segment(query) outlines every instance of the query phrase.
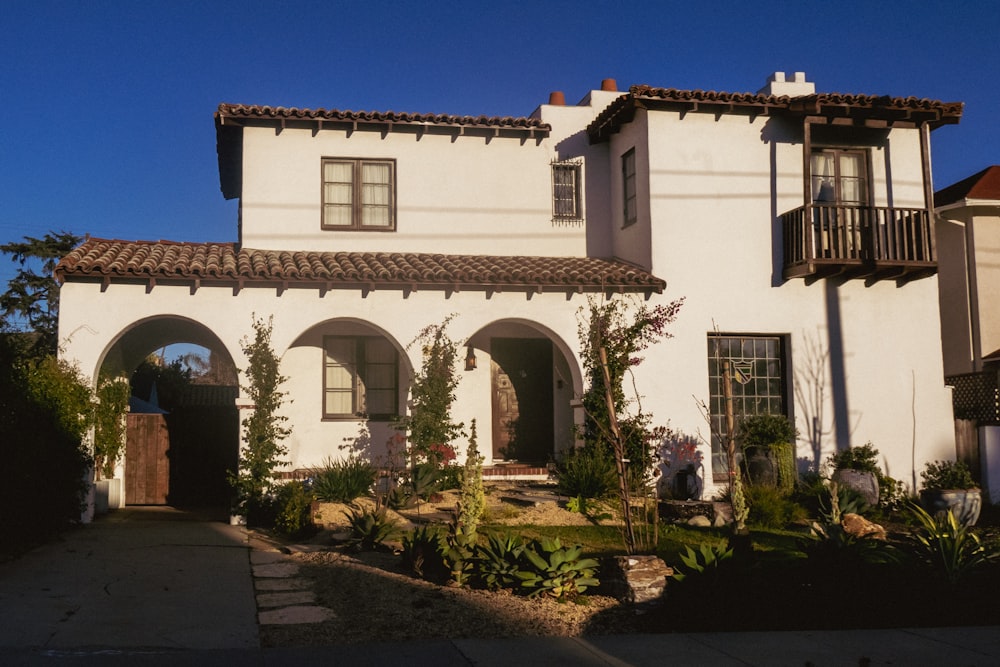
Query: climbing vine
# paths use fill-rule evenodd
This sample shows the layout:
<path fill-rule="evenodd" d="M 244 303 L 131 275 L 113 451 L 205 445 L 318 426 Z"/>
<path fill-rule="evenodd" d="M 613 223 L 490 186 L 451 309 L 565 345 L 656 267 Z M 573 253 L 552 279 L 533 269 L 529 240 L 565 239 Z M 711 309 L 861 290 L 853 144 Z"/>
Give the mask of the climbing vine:
<path fill-rule="evenodd" d="M 273 480 L 275 469 L 288 463 L 282 460 L 288 449 L 281 442 L 291 434 L 291 429 L 284 426 L 287 417 L 279 413 L 286 395 L 279 387 L 288 379 L 279 373 L 280 362 L 271 345 L 273 318 L 266 320 L 253 318 L 254 339 L 244 338 L 241 347 L 248 360 L 248 367 L 243 371 L 248 381 L 242 388 L 253 405 L 253 412 L 242 421 L 244 429 L 238 472 L 229 472 L 229 480 L 235 492 L 237 509 L 252 521 L 264 507 L 267 496 L 273 488 Z"/>

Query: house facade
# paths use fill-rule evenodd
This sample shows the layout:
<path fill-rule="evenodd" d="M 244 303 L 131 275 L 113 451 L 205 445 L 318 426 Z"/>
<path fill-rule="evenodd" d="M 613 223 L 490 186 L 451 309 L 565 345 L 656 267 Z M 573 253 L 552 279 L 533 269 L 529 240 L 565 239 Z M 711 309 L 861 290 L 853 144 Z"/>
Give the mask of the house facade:
<path fill-rule="evenodd" d="M 1000 502 L 1000 372 L 1000 313 L 995 306 L 1000 298 L 1000 265 L 996 262 L 1000 247 L 1000 166 L 992 166 L 935 193 L 940 271 L 939 277 L 943 359 L 947 383 L 954 387 L 955 417 L 968 426 L 967 438 L 959 438 L 959 453 L 981 477 L 992 502 Z"/>
<path fill-rule="evenodd" d="M 406 412 L 408 380 L 421 365 L 421 351 L 411 343 L 425 326 L 443 322 L 464 351 L 454 417 L 478 425 L 479 447 L 490 461 L 548 462 L 576 444 L 584 382 L 578 339 L 579 312 L 592 299 L 634 299 L 653 305 L 686 298 L 669 338 L 649 349 L 633 380 L 644 410 L 704 453 L 703 492 L 708 497 L 724 479 L 725 461 L 711 425 L 722 420 L 721 361 L 732 362 L 737 415 L 765 412 L 788 414 L 800 431 L 797 453 L 801 469 L 814 468 L 837 449 L 870 441 L 883 453 L 889 474 L 913 486 L 924 460 L 954 457 L 951 397 L 943 379 L 937 306 L 937 260 L 931 216 L 930 131 L 961 118 L 962 104 L 865 95 L 819 94 L 803 75 L 775 74 L 757 94 L 636 87 L 621 92 L 611 79 L 572 106 L 557 92 L 528 118 L 503 118 L 221 105 L 215 115 L 222 195 L 240 200 L 238 243 L 205 244 L 89 239 L 62 261 L 60 329 L 65 351 L 88 374 L 128 372 L 149 352 L 168 342 L 197 342 L 233 368 L 247 366 L 240 345 L 255 317 L 270 318 L 288 395 L 291 467 L 306 468 L 354 450 L 378 459 L 392 435 L 391 417 Z"/>

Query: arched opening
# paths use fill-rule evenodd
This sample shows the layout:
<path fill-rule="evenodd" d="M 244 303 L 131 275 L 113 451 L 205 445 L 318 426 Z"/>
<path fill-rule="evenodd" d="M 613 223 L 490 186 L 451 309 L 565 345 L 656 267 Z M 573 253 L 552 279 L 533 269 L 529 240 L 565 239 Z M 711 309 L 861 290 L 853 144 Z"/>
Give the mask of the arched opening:
<path fill-rule="evenodd" d="M 124 460 L 120 470 L 124 504 L 141 505 L 167 504 L 180 507 L 228 507 L 230 500 L 227 472 L 237 468 L 239 446 L 238 373 L 231 353 L 218 337 L 200 323 L 175 316 L 161 316 L 136 323 L 121 333 L 106 351 L 98 371 L 98 377 L 126 376 L 132 387 Z"/>
<path fill-rule="evenodd" d="M 582 386 L 582 377 L 572 352 L 559 337 L 540 325 L 528 321 L 505 320 L 492 323 L 482 328 L 467 340 L 467 358 L 475 358 L 466 365 L 480 375 L 478 386 L 489 393 L 489 405 L 480 410 L 482 422 L 490 425 L 489 430 L 493 463 L 514 462 L 543 466 L 574 446 L 577 432 L 576 426 L 582 418 L 578 399 Z M 488 461 L 491 452 L 484 448 Z"/>

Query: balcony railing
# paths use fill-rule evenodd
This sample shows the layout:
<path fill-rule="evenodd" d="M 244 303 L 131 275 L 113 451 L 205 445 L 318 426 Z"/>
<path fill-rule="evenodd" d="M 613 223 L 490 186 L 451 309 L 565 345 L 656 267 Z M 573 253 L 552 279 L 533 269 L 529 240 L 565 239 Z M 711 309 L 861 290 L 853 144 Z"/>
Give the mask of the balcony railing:
<path fill-rule="evenodd" d="M 847 278 L 865 277 L 873 280 L 888 279 L 911 280 L 937 272 L 936 254 L 931 219 L 927 209 L 814 204 L 797 208 L 782 215 L 784 258 L 783 278 L 818 278 L 840 275 Z"/>

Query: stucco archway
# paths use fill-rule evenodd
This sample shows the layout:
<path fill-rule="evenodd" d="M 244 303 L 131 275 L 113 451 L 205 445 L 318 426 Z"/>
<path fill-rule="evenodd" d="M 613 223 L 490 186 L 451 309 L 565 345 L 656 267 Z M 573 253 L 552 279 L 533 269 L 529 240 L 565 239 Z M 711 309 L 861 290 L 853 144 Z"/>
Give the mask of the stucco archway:
<path fill-rule="evenodd" d="M 237 468 L 239 450 L 238 373 L 231 351 L 209 328 L 193 320 L 176 316 L 164 315 L 138 321 L 123 329 L 105 349 L 94 378 L 121 375 L 131 378 L 136 369 L 155 351 L 173 344 L 191 344 L 207 349 L 211 356 L 212 373 L 197 383 L 186 385 L 172 397 L 167 410 L 147 404 L 148 395 L 133 403 L 129 416 L 125 457 L 118 474 L 122 481 L 124 502 L 128 504 L 168 504 L 176 506 L 227 506 L 231 498 L 226 473 Z"/>
<path fill-rule="evenodd" d="M 506 319 L 495 321 L 480 328 L 466 340 L 468 365 L 479 375 L 476 391 L 488 394 L 488 401 L 478 400 L 478 419 L 490 428 L 479 427 L 480 440 L 491 445 L 481 447 L 489 461 L 491 453 L 493 462 L 510 461 L 537 464 L 550 462 L 575 445 L 577 426 L 582 418 L 578 399 L 582 392 L 582 375 L 576 357 L 562 338 L 546 327 L 530 320 Z"/>

